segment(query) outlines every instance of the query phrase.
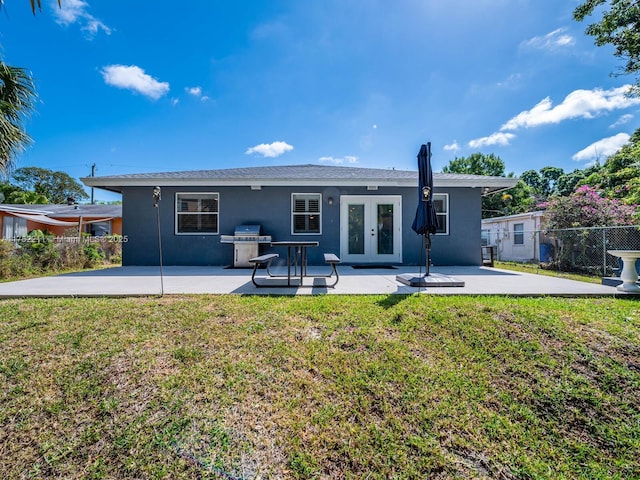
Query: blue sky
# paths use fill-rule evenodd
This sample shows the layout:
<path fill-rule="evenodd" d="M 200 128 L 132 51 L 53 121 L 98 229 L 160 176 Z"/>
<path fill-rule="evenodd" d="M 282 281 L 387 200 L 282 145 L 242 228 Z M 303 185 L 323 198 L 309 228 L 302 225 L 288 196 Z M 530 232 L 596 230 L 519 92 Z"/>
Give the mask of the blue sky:
<path fill-rule="evenodd" d="M 54 0 L 43 0 L 43 12 L 33 17 L 27 0 L 7 0 L 0 14 L 0 53 L 7 63 L 32 70 L 39 95 L 37 110 L 26 127 L 36 143 L 19 159 L 18 166 L 36 166 L 65 171 L 76 178 L 89 175 L 93 162 L 99 175 L 305 163 L 416 170 L 416 156 L 422 142 L 432 141 L 434 170 L 439 171 L 454 158 L 480 152 L 497 154 L 504 160 L 507 172 L 519 173 L 552 165 L 568 171 L 607 159 L 639 126 L 640 100 L 624 97 L 631 77 L 609 75 L 621 68 L 610 47 L 597 48 L 571 16 L 578 0 L 298 0 L 228 1 L 207 0 L 146 2 L 126 0 L 62 0 L 62 10 Z M 96 191 L 96 200 L 113 200 L 110 193 Z"/>

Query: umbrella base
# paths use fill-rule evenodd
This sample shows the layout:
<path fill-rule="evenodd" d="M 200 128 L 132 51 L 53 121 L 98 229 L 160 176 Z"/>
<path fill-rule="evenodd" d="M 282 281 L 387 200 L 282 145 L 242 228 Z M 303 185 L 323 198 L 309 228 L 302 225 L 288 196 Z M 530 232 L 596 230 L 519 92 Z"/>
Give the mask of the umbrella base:
<path fill-rule="evenodd" d="M 396 276 L 396 280 L 408 286 L 415 287 L 465 287 L 465 282 L 453 277 L 447 275 L 436 273 L 431 273 L 428 275 L 420 275 L 409 273 L 405 274 L 400 274 Z"/>

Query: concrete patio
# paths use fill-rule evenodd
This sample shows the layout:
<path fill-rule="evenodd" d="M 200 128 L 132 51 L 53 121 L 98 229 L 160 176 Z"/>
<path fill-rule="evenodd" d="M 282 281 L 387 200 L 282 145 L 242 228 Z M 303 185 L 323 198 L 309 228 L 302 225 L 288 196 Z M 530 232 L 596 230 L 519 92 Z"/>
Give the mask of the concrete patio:
<path fill-rule="evenodd" d="M 271 287 L 258 289 L 251 283 L 251 269 L 234 269 L 219 267 L 164 267 L 162 279 L 164 294 L 235 294 L 250 295 L 371 294 L 408 294 L 419 293 L 443 295 L 573 296 L 630 296 L 618 291 L 615 287 L 486 267 L 433 267 L 430 271 L 451 276 L 464 281 L 465 287 L 409 287 L 396 280 L 396 275 L 404 273 L 419 273 L 419 267 L 358 269 L 345 265 L 339 266 L 340 280 L 335 288 L 326 288 L 324 278 L 305 278 L 305 288 Z M 158 267 L 116 267 L 111 268 L 10 282 L 0 283 L 0 298 L 25 297 L 79 297 L 160 295 L 161 291 L 160 271 Z M 309 267 L 309 274 L 326 274 L 329 270 L 325 267 Z M 268 279 L 281 285 L 283 279 Z M 287 273 L 283 270 L 275 273 Z"/>

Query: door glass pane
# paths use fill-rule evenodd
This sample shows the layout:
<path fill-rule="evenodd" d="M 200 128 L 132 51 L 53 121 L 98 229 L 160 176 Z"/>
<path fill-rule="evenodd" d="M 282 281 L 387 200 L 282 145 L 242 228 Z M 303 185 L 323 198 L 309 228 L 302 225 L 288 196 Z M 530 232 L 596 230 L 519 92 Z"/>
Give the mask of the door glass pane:
<path fill-rule="evenodd" d="M 350 204 L 348 207 L 348 254 L 365 254 L 364 247 L 364 212 L 365 208 L 364 204 Z"/>
<path fill-rule="evenodd" d="M 378 232 L 377 253 L 380 255 L 389 254 L 393 254 L 393 233 L 394 229 L 393 224 L 393 204 L 377 204 L 377 220 Z"/>

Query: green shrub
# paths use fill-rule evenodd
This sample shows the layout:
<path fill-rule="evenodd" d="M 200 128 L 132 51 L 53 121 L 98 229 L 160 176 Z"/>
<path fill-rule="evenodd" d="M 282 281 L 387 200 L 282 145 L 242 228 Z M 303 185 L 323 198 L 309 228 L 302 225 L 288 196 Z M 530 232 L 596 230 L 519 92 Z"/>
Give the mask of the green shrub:
<path fill-rule="evenodd" d="M 119 263 L 121 259 L 121 236 L 113 236 L 97 238 L 86 235 L 79 237 L 73 231 L 71 236 L 56 237 L 48 231 L 33 230 L 17 243 L 5 241 L 0 241 L 0 279 L 14 279 L 47 273 L 96 267 L 106 263 Z"/>
<path fill-rule="evenodd" d="M 83 251 L 85 258 L 84 267 L 94 267 L 103 263 L 106 257 L 104 252 L 101 247 L 100 243 L 85 243 L 83 246 Z"/>
<path fill-rule="evenodd" d="M 123 236 L 116 234 L 103 237 L 99 237 L 100 243 L 103 251 L 105 255 L 106 260 L 112 263 L 121 263 L 122 251 L 122 244 Z"/>
<path fill-rule="evenodd" d="M 23 254 L 16 246 L 13 242 L 2 240 L 0 243 L 0 279 L 15 278 L 23 277 L 31 275 L 39 269 L 34 268 L 32 256 Z"/>

